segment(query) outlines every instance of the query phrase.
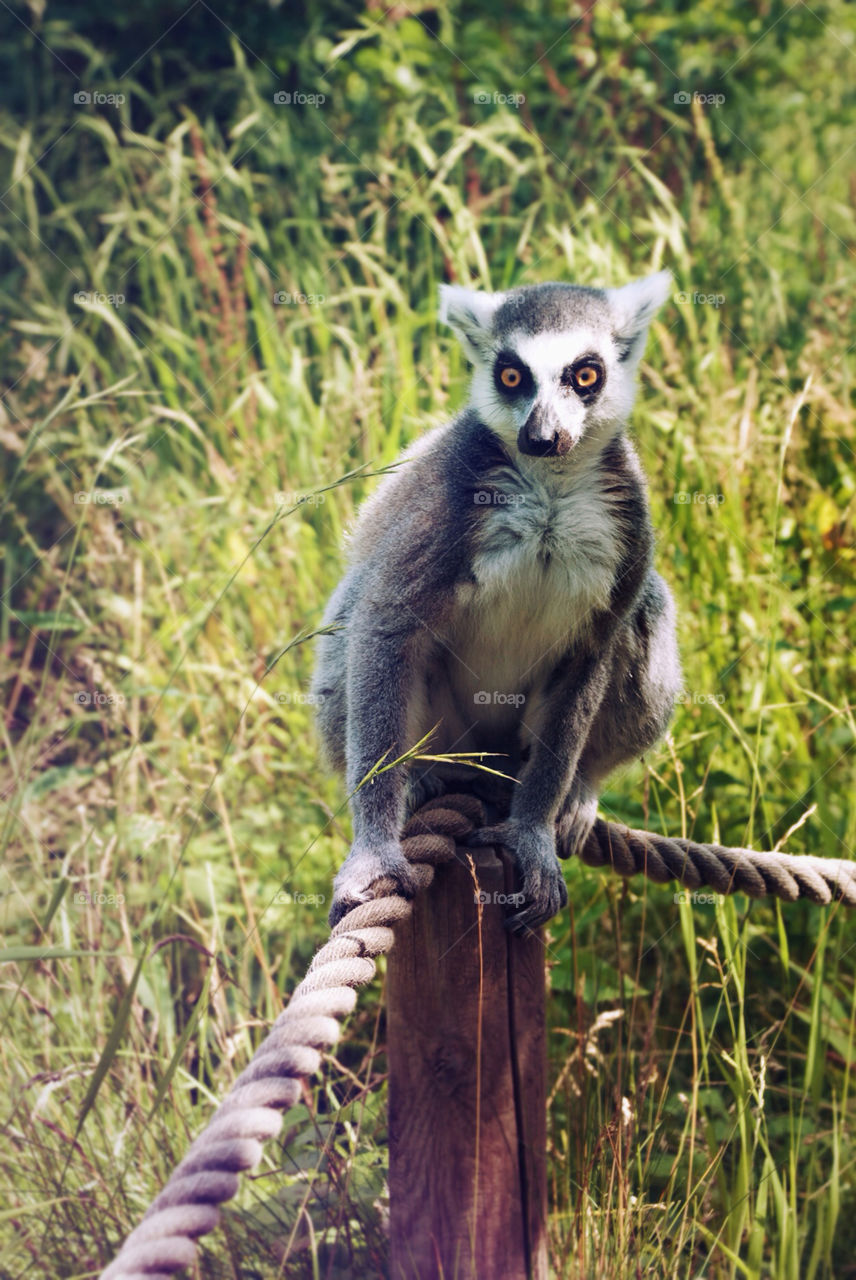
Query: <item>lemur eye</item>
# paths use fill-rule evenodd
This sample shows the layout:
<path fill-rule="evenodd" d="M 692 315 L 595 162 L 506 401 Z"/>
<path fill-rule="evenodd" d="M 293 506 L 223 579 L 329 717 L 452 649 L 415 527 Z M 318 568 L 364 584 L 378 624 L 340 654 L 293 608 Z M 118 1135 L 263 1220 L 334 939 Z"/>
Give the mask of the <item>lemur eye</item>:
<path fill-rule="evenodd" d="M 515 397 L 531 395 L 534 391 L 533 378 L 531 372 L 512 350 L 504 350 L 497 353 L 493 371 L 494 385 L 500 393 Z"/>
<path fill-rule="evenodd" d="M 576 384 L 584 389 L 591 389 L 596 383 L 599 376 L 598 370 L 593 366 L 587 365 L 575 371 L 574 378 Z"/>
<path fill-rule="evenodd" d="M 585 398 L 599 391 L 605 379 L 605 372 L 602 363 L 593 356 L 582 358 L 578 364 L 565 367 L 562 376 L 562 382 L 564 386 L 569 386 L 580 396 Z"/>

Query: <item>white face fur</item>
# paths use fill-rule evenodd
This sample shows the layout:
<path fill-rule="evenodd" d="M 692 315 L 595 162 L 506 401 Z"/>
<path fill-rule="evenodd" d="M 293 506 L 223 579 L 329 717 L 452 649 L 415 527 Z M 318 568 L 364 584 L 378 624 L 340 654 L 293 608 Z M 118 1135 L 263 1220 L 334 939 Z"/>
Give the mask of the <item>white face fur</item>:
<path fill-rule="evenodd" d="M 470 405 L 511 451 L 550 461 L 550 470 L 570 466 L 603 445 L 628 418 L 635 394 L 635 372 L 644 347 L 650 320 L 669 293 L 672 277 L 666 271 L 617 289 L 602 290 L 550 284 L 530 286 L 504 293 L 483 293 L 454 286 L 441 286 L 441 319 L 451 324 L 474 367 Z"/>

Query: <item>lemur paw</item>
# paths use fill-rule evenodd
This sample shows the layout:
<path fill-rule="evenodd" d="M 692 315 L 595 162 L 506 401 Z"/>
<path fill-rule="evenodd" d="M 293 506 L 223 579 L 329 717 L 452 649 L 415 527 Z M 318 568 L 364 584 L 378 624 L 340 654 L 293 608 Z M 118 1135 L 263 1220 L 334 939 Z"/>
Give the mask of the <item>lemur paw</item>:
<path fill-rule="evenodd" d="M 330 927 L 334 926 L 353 908 L 381 895 L 371 890 L 374 883 L 382 879 L 392 880 L 396 891 L 409 898 L 415 895 L 417 886 L 411 865 L 404 856 L 397 841 L 370 843 L 355 842 L 333 882 L 333 895 L 329 918 Z"/>
<path fill-rule="evenodd" d="M 598 799 L 597 793 L 586 783 L 576 779 L 562 806 L 556 819 L 556 853 L 562 859 L 577 855 L 585 843 L 593 827 L 597 817 Z"/>
<path fill-rule="evenodd" d="M 506 919 L 506 927 L 518 934 L 534 928 L 552 917 L 568 903 L 567 889 L 556 856 L 554 831 L 551 824 L 538 825 L 523 823 L 518 819 L 510 818 L 499 824 L 474 831 L 466 843 L 472 846 L 503 845 L 511 853 L 520 876 L 520 888 L 526 903 L 524 909 Z"/>

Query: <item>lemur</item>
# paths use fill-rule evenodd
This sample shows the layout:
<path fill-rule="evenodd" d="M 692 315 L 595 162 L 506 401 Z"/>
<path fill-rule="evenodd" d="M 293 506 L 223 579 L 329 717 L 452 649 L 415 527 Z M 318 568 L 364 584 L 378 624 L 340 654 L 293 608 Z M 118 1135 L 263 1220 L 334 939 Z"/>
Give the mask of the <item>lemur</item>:
<path fill-rule="evenodd" d="M 456 769 L 396 764 L 359 786 L 379 761 L 395 762 L 434 728 L 431 753 L 494 753 L 485 763 L 515 779 L 508 813 L 470 837 L 471 845 L 503 845 L 513 856 L 525 902 L 506 922 L 515 931 L 534 928 L 565 906 L 568 894 L 558 861 L 579 849 L 595 822 L 599 792 L 611 771 L 650 749 L 667 728 L 681 684 L 672 597 L 652 565 L 653 535 L 643 471 L 626 431 L 650 320 L 668 295 L 671 275 L 662 272 L 615 289 L 547 282 L 493 293 L 442 285 L 440 318 L 453 328 L 473 368 L 469 403 L 454 419 L 415 442 L 360 509 L 350 544 L 347 570 L 328 603 L 323 622 L 338 628 L 320 636 L 313 688 L 322 740 L 331 764 L 345 773 L 353 814 L 353 845 L 335 879 L 330 923 L 372 896 L 372 882 L 389 876 L 406 896 L 415 892 L 411 871 L 398 842 L 404 819 L 438 783 L 456 778 Z"/>

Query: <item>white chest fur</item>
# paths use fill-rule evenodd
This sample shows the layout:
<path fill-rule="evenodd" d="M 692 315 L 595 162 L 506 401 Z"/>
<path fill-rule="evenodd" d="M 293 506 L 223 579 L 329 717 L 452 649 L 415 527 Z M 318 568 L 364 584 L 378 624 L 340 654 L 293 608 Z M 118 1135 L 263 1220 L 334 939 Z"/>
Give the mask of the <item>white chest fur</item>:
<path fill-rule="evenodd" d="M 557 662 L 565 648 L 585 626 L 594 610 L 607 607 L 623 549 L 620 529 L 596 464 L 578 470 L 571 476 L 544 466 L 544 459 L 534 459 L 532 467 L 507 467 L 491 473 L 489 501 L 484 502 L 472 568 L 476 583 L 461 590 L 452 648 L 455 658 L 455 683 L 466 697 L 470 688 L 513 692 L 537 689 L 542 677 Z"/>
<path fill-rule="evenodd" d="M 606 608 L 623 550 L 620 532 L 597 460 L 568 474 L 539 458 L 524 469 L 509 466 L 493 473 L 482 518 L 473 568 L 478 585 L 475 596 L 495 607 L 507 600 L 518 619 L 534 615 L 554 620 L 556 634 L 582 626 L 594 608 Z"/>

